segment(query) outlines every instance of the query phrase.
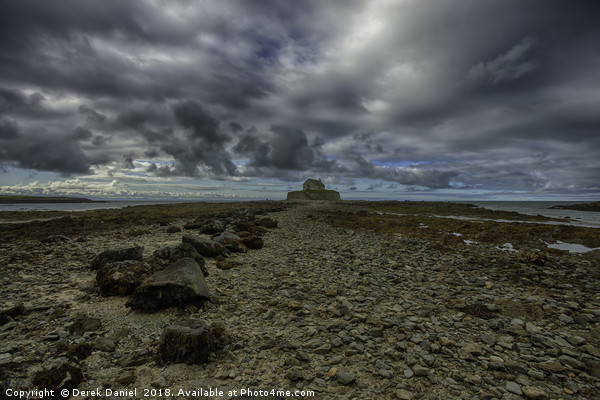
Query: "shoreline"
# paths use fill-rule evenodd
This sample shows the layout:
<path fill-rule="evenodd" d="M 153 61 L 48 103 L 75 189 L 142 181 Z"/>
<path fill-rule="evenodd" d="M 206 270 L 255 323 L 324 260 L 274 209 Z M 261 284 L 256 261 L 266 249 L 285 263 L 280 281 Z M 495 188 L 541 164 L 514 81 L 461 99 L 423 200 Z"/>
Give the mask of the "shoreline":
<path fill-rule="evenodd" d="M 466 216 L 508 214 L 438 203 L 419 204 L 352 202 L 272 202 L 204 203 L 148 206 L 70 213 L 54 220 L 0 225 L 0 254 L 2 278 L 0 312 L 23 303 L 0 327 L 1 350 L 0 379 L 15 388 L 31 388 L 34 371 L 56 371 L 56 363 L 65 362 L 83 375 L 77 389 L 147 387 L 191 390 L 199 387 L 310 390 L 320 399 L 358 398 L 413 399 L 434 396 L 441 398 L 493 396 L 499 398 L 519 391 L 549 398 L 590 398 L 599 389 L 600 351 L 599 250 L 580 254 L 546 248 L 539 240 L 577 241 L 591 246 L 598 236 L 595 229 L 509 222 L 452 220 L 434 216 L 459 212 Z M 144 246 L 143 259 L 151 264 L 154 251 L 182 243 L 182 236 L 213 237 L 202 233 L 211 224 L 225 229 L 240 214 L 275 220 L 278 226 L 261 230 L 264 248 L 230 253 L 226 264 L 212 257 L 204 257 L 209 275 L 205 279 L 213 299 L 202 306 L 192 304 L 145 313 L 126 308 L 127 296 L 101 296 L 96 271 L 89 268 L 92 258 L 106 250 L 138 245 Z M 157 354 L 164 328 L 191 317 L 221 326 L 231 341 L 201 364 L 158 363 Z M 402 206 L 410 208 L 411 216 L 380 215 L 376 212 L 400 212 Z"/>

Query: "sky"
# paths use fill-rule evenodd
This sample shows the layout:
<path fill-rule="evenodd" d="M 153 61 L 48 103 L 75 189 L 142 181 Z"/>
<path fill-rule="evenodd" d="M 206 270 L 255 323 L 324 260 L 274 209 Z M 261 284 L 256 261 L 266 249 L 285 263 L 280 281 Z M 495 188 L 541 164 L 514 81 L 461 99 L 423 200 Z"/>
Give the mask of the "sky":
<path fill-rule="evenodd" d="M 0 193 L 81 196 L 96 198 L 283 199 L 287 191 L 300 189 L 305 178 L 318 178 L 345 198 L 521 200 L 526 199 L 600 199 L 600 2 L 593 0 L 368 0 L 232 0 L 228 1 L 0 0 Z"/>

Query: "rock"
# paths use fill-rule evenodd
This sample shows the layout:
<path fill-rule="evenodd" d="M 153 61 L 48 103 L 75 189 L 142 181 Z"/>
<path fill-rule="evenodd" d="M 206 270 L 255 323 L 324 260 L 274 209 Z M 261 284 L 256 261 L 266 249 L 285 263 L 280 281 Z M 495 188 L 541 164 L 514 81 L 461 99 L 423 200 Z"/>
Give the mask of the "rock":
<path fill-rule="evenodd" d="M 412 367 L 412 371 L 413 371 L 415 376 L 422 377 L 429 375 L 429 369 L 418 364 L 416 364 Z"/>
<path fill-rule="evenodd" d="M 470 360 L 475 358 L 473 357 L 480 356 L 483 351 L 482 346 L 476 343 L 469 343 L 461 348 L 458 352 L 460 358 L 464 359 L 468 359 Z"/>
<path fill-rule="evenodd" d="M 215 260 L 215 264 L 217 268 L 223 270 L 227 270 L 235 268 L 239 266 L 239 262 L 227 259 L 222 256 L 218 256 Z"/>
<path fill-rule="evenodd" d="M 305 378 L 302 372 L 297 368 L 292 368 L 288 370 L 286 374 L 286 378 L 293 382 L 303 381 Z"/>
<path fill-rule="evenodd" d="M 166 233 L 177 233 L 181 232 L 182 229 L 178 226 L 173 225 L 169 225 L 165 230 Z"/>
<path fill-rule="evenodd" d="M 213 234 L 221 232 L 225 229 L 225 225 L 222 220 L 216 219 L 211 219 L 206 222 L 202 224 L 200 228 L 200 232 L 206 234 Z"/>
<path fill-rule="evenodd" d="M 261 249 L 264 245 L 263 239 L 259 237 L 255 236 L 249 236 L 241 239 L 243 244 L 248 248 L 251 249 Z"/>
<path fill-rule="evenodd" d="M 10 321 L 10 320 L 15 318 L 25 312 L 25 308 L 23 304 L 24 303 L 20 303 L 16 305 L 7 309 L 0 311 L 0 326 L 4 325 Z"/>
<path fill-rule="evenodd" d="M 135 371 L 134 369 L 128 369 L 121 371 L 117 377 L 116 378 L 116 382 L 117 382 L 125 386 L 128 386 L 134 383 L 136 378 Z"/>
<path fill-rule="evenodd" d="M 81 368 L 73 363 L 59 360 L 57 361 L 51 361 L 45 365 L 39 370 L 34 372 L 32 375 L 32 385 L 37 388 L 58 391 L 63 389 L 67 389 L 70 391 L 78 386 L 83 380 L 83 374 Z"/>
<path fill-rule="evenodd" d="M 182 307 L 186 304 L 194 304 L 201 305 L 206 301 L 210 301 L 210 293 L 204 278 L 202 271 L 196 262 L 190 258 L 183 258 L 165 269 L 157 272 L 136 288 L 127 302 L 126 306 L 138 311 L 151 312 L 163 308 L 171 306 L 177 306 Z"/>
<path fill-rule="evenodd" d="M 81 335 L 87 332 L 92 332 L 97 331 L 102 329 L 102 324 L 101 320 L 97 318 L 89 317 L 84 314 L 77 314 L 74 318 L 72 324 L 69 328 L 69 331 L 74 334 Z"/>
<path fill-rule="evenodd" d="M 536 367 L 541 370 L 552 373 L 559 373 L 565 370 L 564 366 L 557 360 L 555 359 L 551 359 L 553 360 L 549 360 L 542 362 L 536 364 Z"/>
<path fill-rule="evenodd" d="M 521 388 L 525 397 L 532 399 L 543 399 L 547 397 L 543 389 L 535 386 L 524 386 Z"/>
<path fill-rule="evenodd" d="M 586 339 L 580 336 L 572 335 L 574 336 L 568 336 L 566 339 L 571 345 L 576 346 L 580 346 L 586 343 Z"/>
<path fill-rule="evenodd" d="M 67 350 L 65 354 L 69 359 L 77 362 L 83 360 L 92 354 L 92 346 L 86 342 L 82 342 L 72 346 Z"/>
<path fill-rule="evenodd" d="M 224 246 L 209 239 L 197 236 L 188 235 L 184 235 L 182 239 L 183 243 L 188 243 L 193 246 L 200 255 L 206 257 L 215 257 L 220 255 L 227 256 L 229 255 L 229 251 Z"/>
<path fill-rule="evenodd" d="M 167 382 L 165 377 L 161 375 L 150 383 L 152 387 L 161 388 L 166 388 L 167 386 Z"/>
<path fill-rule="evenodd" d="M 147 263 L 142 261 L 126 260 L 106 263 L 97 269 L 96 280 L 100 288 L 100 294 L 103 296 L 126 296 L 131 294 L 135 289 L 139 285 L 152 274 L 153 270 L 151 266 Z"/>
<path fill-rule="evenodd" d="M 166 328 L 163 332 L 160 341 L 158 352 L 158 358 L 161 363 L 175 363 L 198 364 L 204 363 L 208 361 L 209 355 L 213 348 L 211 335 L 211 331 L 204 321 L 198 320 L 188 320 L 179 322 Z"/>
<path fill-rule="evenodd" d="M 278 222 L 271 218 L 266 217 L 258 219 L 255 222 L 256 225 L 265 227 L 270 229 L 277 228 L 278 224 Z"/>
<path fill-rule="evenodd" d="M 92 345 L 94 349 L 106 352 L 112 352 L 116 349 L 116 344 L 114 340 L 109 338 L 100 338 L 102 337 L 95 339 L 92 343 Z"/>
<path fill-rule="evenodd" d="M 574 319 L 571 317 L 565 314 L 560 314 L 559 316 L 559 320 L 564 323 L 569 324 L 570 324 L 574 323 Z"/>
<path fill-rule="evenodd" d="M 558 358 L 560 362 L 560 363 L 564 364 L 576 369 L 581 370 L 585 369 L 585 363 L 582 362 L 572 357 L 566 355 L 562 355 Z"/>
<path fill-rule="evenodd" d="M 220 235 L 213 237 L 213 241 L 217 242 L 226 248 L 230 251 L 235 252 L 246 253 L 248 249 L 243 243 L 241 239 L 238 235 L 228 232 L 222 232 Z"/>
<path fill-rule="evenodd" d="M 517 395 L 522 395 L 523 393 L 521 388 L 520 385 L 515 382 L 511 381 L 507 381 L 505 385 L 505 389 L 510 392 Z"/>
<path fill-rule="evenodd" d="M 167 266 L 183 258 L 189 257 L 196 261 L 200 268 L 202 269 L 204 276 L 209 276 L 208 272 L 206 268 L 206 264 L 204 259 L 190 243 L 182 243 L 176 246 L 167 246 L 155 251 L 153 254 L 154 261 L 163 267 Z"/>
<path fill-rule="evenodd" d="M 128 248 L 122 248 L 106 250 L 100 253 L 93 258 L 90 265 L 91 269 L 96 270 L 107 263 L 112 262 L 129 260 L 133 260 L 142 261 L 144 248 L 143 246 L 135 246 Z"/>
<path fill-rule="evenodd" d="M 336 374 L 337 381 L 341 384 L 344 385 L 349 385 L 355 382 L 356 380 L 356 376 L 354 373 L 338 371 Z"/>
<path fill-rule="evenodd" d="M 414 393 L 404 389 L 397 389 L 395 395 L 396 393 L 396 397 L 400 400 L 412 400 L 414 397 Z"/>

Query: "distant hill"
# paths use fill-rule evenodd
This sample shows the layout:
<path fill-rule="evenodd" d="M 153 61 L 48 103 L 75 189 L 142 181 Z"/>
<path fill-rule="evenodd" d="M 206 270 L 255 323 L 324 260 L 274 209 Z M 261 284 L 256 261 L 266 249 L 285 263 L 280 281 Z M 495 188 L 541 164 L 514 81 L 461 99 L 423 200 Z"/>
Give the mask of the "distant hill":
<path fill-rule="evenodd" d="M 598 202 L 584 203 L 568 205 L 556 205 L 549 208 L 551 209 L 562 209 L 582 211 L 593 211 L 600 212 L 600 201 Z"/>
<path fill-rule="evenodd" d="M 43 196 L 31 196 L 9 195 L 0 195 L 0 204 L 28 203 L 89 203 L 100 202 L 84 198 L 55 196 L 57 197 Z"/>

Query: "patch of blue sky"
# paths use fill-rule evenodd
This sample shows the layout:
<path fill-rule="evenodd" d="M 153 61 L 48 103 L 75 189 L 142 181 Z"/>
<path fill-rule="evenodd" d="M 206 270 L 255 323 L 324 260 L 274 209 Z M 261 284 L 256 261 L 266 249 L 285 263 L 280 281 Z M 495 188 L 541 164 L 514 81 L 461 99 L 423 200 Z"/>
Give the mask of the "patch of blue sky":
<path fill-rule="evenodd" d="M 390 161 L 379 161 L 373 160 L 375 161 L 371 161 L 371 163 L 377 166 L 388 167 L 396 168 L 397 167 L 410 167 L 420 165 L 427 164 L 430 162 L 428 161 L 394 161 L 396 160 Z"/>

